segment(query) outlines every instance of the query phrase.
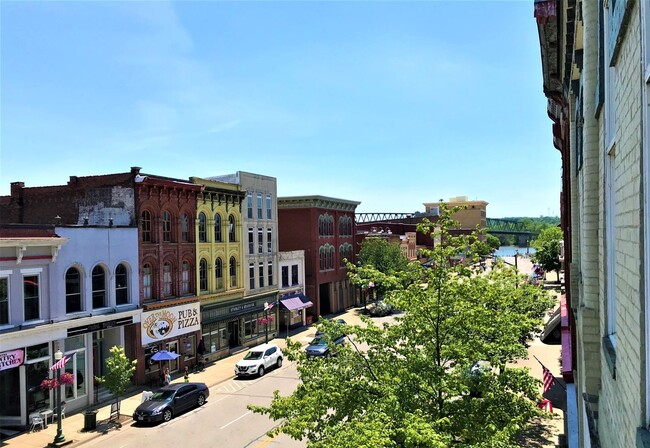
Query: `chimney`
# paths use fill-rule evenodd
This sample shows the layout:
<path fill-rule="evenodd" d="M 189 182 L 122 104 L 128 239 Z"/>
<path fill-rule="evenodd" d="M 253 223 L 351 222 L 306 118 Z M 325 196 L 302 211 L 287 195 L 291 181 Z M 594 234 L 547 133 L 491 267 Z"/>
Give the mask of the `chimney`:
<path fill-rule="evenodd" d="M 131 167 L 131 171 L 130 171 L 132 175 L 138 175 L 140 173 L 141 167 Z"/>
<path fill-rule="evenodd" d="M 70 176 L 70 178 L 68 184 L 70 186 L 75 186 L 78 182 L 78 177 L 76 176 Z"/>
<path fill-rule="evenodd" d="M 23 190 L 25 186 L 24 182 L 12 182 L 10 185 L 10 189 L 11 197 L 12 201 L 17 203 L 22 204 L 23 200 Z"/>

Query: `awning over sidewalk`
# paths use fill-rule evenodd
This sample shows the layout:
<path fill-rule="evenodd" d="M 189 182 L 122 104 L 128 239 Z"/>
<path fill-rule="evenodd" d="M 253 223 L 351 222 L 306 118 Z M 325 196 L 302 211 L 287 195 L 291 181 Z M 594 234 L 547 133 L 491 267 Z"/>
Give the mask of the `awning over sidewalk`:
<path fill-rule="evenodd" d="M 302 293 L 300 293 L 280 300 L 280 303 L 287 309 L 292 311 L 302 309 L 309 307 L 314 304 L 306 298 Z"/>

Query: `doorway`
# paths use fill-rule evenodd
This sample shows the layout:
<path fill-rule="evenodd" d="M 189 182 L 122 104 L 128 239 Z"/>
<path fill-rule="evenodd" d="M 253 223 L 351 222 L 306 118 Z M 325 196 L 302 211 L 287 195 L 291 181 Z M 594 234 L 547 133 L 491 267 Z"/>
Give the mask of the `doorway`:
<path fill-rule="evenodd" d="M 229 344 L 229 348 L 233 348 L 240 345 L 239 336 L 239 320 L 237 320 L 228 322 L 228 330 Z"/>
<path fill-rule="evenodd" d="M 315 319 L 321 316 L 325 316 L 330 314 L 333 312 L 331 306 L 331 298 L 330 294 L 331 288 L 331 283 L 325 283 L 319 285 L 319 294 L 320 314 Z"/>
<path fill-rule="evenodd" d="M 169 365 L 170 373 L 179 371 L 179 361 L 180 357 L 169 361 Z M 168 346 L 167 350 L 172 353 L 174 353 L 178 354 L 178 341 L 172 341 L 167 344 Z"/>

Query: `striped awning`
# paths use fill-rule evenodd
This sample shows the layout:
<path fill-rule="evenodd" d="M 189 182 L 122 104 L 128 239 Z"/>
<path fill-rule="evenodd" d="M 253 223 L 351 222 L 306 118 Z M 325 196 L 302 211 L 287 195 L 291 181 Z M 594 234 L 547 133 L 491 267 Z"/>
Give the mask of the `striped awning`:
<path fill-rule="evenodd" d="M 279 301 L 286 309 L 291 310 L 297 310 L 306 308 L 311 306 L 314 304 L 306 298 L 304 302 L 301 298 L 302 294 L 300 294 L 295 296 L 286 298 Z"/>

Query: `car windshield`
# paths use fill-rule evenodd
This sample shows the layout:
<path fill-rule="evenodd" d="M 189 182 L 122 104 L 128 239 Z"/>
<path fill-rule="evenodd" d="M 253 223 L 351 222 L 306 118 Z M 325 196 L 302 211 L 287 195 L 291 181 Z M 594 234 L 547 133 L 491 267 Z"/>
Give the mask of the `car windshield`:
<path fill-rule="evenodd" d="M 262 358 L 263 354 L 263 352 L 259 351 L 249 351 L 244 358 L 244 360 L 257 360 Z"/>
<path fill-rule="evenodd" d="M 315 338 L 311 341 L 310 345 L 315 346 L 325 346 L 326 344 L 325 340 L 323 338 L 319 337 L 316 338 Z"/>
<path fill-rule="evenodd" d="M 174 395 L 175 391 L 171 390 L 159 390 L 161 391 L 154 392 L 152 396 L 150 398 L 151 401 L 166 401 L 170 399 Z"/>

